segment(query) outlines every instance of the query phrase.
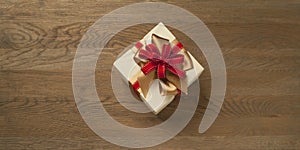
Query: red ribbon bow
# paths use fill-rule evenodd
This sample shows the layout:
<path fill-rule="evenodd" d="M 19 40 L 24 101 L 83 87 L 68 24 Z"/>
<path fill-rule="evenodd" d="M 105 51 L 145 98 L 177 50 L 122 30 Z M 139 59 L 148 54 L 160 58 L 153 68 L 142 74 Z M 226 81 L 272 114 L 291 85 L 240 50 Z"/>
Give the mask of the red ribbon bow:
<path fill-rule="evenodd" d="M 184 61 L 184 55 L 178 53 L 182 48 L 182 47 L 181 43 L 176 44 L 178 45 L 172 47 L 168 44 L 164 44 L 162 48 L 162 52 L 160 53 L 159 49 L 157 48 L 155 44 L 149 44 L 146 46 L 146 50 L 140 50 L 139 55 L 139 57 L 148 61 L 141 69 L 142 72 L 146 75 L 152 71 L 156 69 L 157 71 L 157 76 L 159 79 L 167 77 L 166 76 L 166 72 L 167 70 L 174 74 L 175 75 L 181 78 L 183 78 L 186 76 L 185 71 L 177 67 L 179 65 L 183 63 Z"/>

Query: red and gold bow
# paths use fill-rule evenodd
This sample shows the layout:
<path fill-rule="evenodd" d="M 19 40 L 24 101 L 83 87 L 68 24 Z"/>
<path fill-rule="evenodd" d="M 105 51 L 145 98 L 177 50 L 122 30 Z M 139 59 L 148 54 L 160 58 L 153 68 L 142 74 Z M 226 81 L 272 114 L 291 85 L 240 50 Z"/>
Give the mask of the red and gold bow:
<path fill-rule="evenodd" d="M 171 42 L 156 35 L 152 35 L 152 43 L 148 44 L 144 44 L 141 40 L 135 45 L 136 49 L 136 54 L 134 59 L 141 69 L 137 74 L 133 76 L 129 82 L 131 83 L 133 89 L 137 92 L 142 92 L 145 98 L 146 97 L 150 87 L 153 80 L 158 79 L 160 80 L 160 89 L 162 95 L 175 95 L 181 92 L 187 93 L 186 74 L 186 70 L 191 69 L 192 67 L 191 59 L 186 51 L 183 47 L 182 44 L 175 40 Z M 184 82 L 180 82 L 181 79 Z"/>

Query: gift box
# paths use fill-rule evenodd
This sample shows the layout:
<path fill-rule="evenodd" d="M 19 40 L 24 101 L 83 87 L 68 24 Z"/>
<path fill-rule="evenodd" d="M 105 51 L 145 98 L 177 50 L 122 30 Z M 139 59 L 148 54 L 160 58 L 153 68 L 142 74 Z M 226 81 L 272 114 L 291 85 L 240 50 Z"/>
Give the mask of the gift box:
<path fill-rule="evenodd" d="M 158 114 L 163 109 L 170 103 L 172 102 L 176 95 L 183 93 L 188 94 L 187 88 L 198 78 L 203 70 L 203 68 L 197 61 L 182 45 L 163 23 L 159 23 L 149 32 L 145 35 L 143 39 L 139 41 L 116 60 L 113 65 L 121 74 L 125 83 L 128 83 L 128 87 L 132 89 L 133 93 L 137 95 L 137 98 L 141 100 L 152 110 L 154 114 Z"/>

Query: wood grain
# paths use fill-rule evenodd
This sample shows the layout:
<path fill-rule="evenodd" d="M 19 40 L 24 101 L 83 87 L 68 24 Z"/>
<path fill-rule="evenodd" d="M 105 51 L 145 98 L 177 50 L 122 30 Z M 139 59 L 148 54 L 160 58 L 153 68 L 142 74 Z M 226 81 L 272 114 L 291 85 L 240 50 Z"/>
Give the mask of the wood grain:
<path fill-rule="evenodd" d="M 191 39 L 176 29 L 170 29 L 203 66 L 205 70 L 199 79 L 201 87 L 200 100 L 197 110 L 188 126 L 174 138 L 167 142 L 154 147 L 154 149 L 300 149 L 300 4 L 298 0 L 284 1 L 277 0 L 271 1 L 245 1 L 241 0 L 229 1 L 222 1 L 168 0 L 164 2 L 176 5 L 188 10 L 204 21 L 214 35 L 220 46 L 223 53 L 227 69 L 227 90 L 225 100 L 221 112 L 212 127 L 205 134 L 199 134 L 197 130 L 206 108 L 209 98 L 211 86 L 211 78 L 209 68 L 205 57 L 201 54 L 194 55 L 199 49 Z M 126 5 L 143 1 L 134 0 L 122 1 L 118 0 L 84 1 L 53 1 L 41 0 L 19 1 L 5 0 L 0 2 L 0 149 L 127 149 L 112 144 L 97 136 L 85 123 L 78 112 L 74 99 L 72 89 L 72 65 L 77 46 L 84 34 L 93 23 L 101 17 L 113 10 Z M 135 127 L 148 127 L 162 122 L 169 117 L 176 108 L 178 101 L 170 104 L 160 115 L 156 116 L 150 113 L 142 114 L 131 112 L 119 104 L 113 94 L 110 81 L 111 68 L 114 61 L 125 47 L 138 40 L 152 28 L 155 24 L 143 24 L 130 27 L 120 32 L 111 39 L 99 57 L 96 68 L 96 84 L 99 96 L 107 111 L 119 122 Z"/>

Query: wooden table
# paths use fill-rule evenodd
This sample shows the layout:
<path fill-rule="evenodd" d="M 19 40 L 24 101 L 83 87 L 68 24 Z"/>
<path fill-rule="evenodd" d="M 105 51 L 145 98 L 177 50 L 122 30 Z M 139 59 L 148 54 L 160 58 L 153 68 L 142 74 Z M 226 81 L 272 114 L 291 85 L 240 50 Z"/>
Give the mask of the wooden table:
<path fill-rule="evenodd" d="M 222 50 L 227 68 L 227 90 L 225 100 L 218 118 L 208 131 L 203 134 L 198 133 L 198 126 L 205 111 L 210 94 L 211 80 L 209 68 L 203 55 L 196 56 L 197 60 L 204 66 L 205 70 L 199 79 L 201 87 L 200 103 L 194 116 L 186 128 L 170 141 L 154 147 L 156 149 L 300 149 L 300 22 L 300 1 L 292 0 L 287 2 L 278 0 L 270 1 L 221 1 L 169 0 L 165 2 L 179 6 L 193 13 L 205 23 L 214 35 Z M 113 10 L 139 1 L 130 0 L 70 1 L 25 0 L 19 1 L 5 0 L 0 2 L 0 149 L 101 149 L 127 149 L 112 144 L 97 136 L 84 122 L 76 106 L 72 90 L 72 65 L 77 46 L 84 34 L 93 23 L 101 17 Z M 116 102 L 110 84 L 110 77 L 112 64 L 124 47 L 139 39 L 152 28 L 155 24 L 144 24 L 130 27 L 117 34 L 106 46 L 99 58 L 96 69 L 96 84 L 100 98 L 106 109 L 115 119 L 124 124 L 135 127 L 148 127 L 163 122 L 176 108 L 176 101 L 169 106 L 157 117 L 150 113 L 138 114 L 129 111 Z M 184 34 L 172 28 L 174 33 L 187 49 L 197 49 L 194 43 Z"/>

